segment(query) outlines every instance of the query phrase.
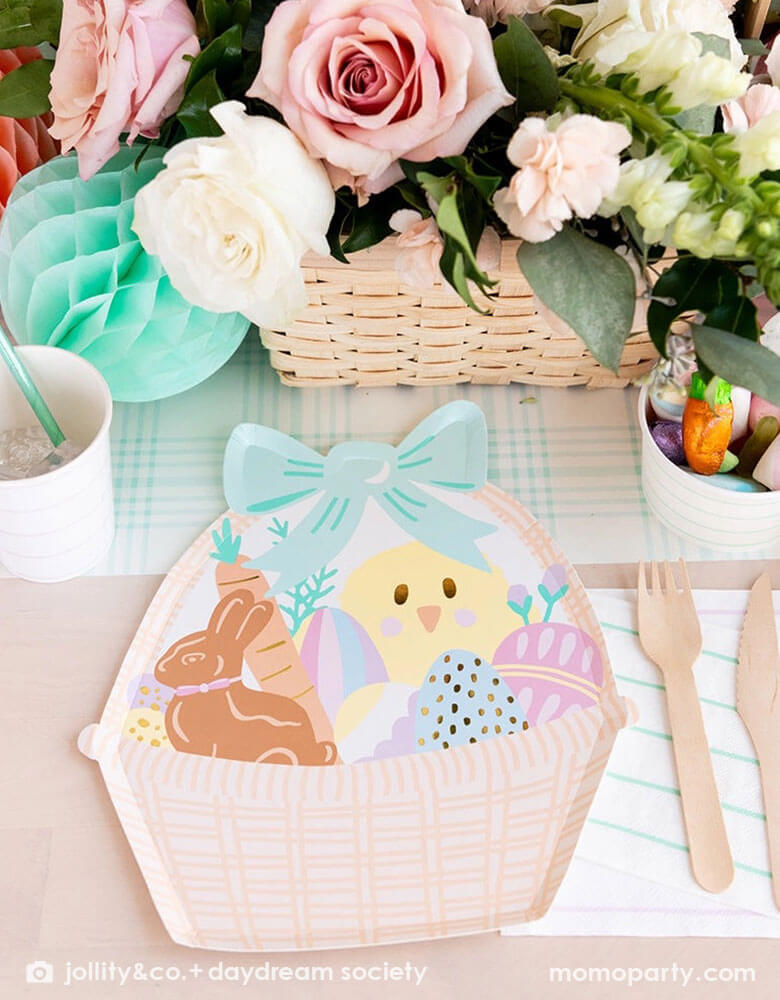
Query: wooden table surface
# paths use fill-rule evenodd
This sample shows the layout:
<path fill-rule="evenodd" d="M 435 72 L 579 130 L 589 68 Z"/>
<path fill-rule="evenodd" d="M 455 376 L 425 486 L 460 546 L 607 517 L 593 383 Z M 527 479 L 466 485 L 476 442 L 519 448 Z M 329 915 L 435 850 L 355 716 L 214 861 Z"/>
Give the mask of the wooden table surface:
<path fill-rule="evenodd" d="M 503 938 L 494 933 L 467 938 L 315 954 L 234 955 L 188 949 L 171 943 L 158 917 L 116 817 L 96 765 L 78 754 L 75 737 L 83 726 L 98 719 L 123 656 L 161 576 L 89 577 L 63 584 L 46 586 L 0 579 L 0 779 L 2 790 L 0 829 L 0 997 L 56 996 L 217 998 L 239 996 L 298 997 L 468 997 L 546 998 L 685 997 L 776 998 L 780 979 L 780 941 L 680 939 L 578 938 Z M 767 568 L 776 588 L 780 588 L 780 561 L 689 564 L 695 587 L 746 588 Z M 631 987 L 598 983 L 551 984 L 550 966 L 582 967 L 668 969 L 665 985 L 646 981 Z M 207 979 L 236 965 L 247 967 L 289 966 L 294 977 L 311 965 L 333 968 L 334 982 L 276 981 L 241 986 L 240 982 Z M 339 982 L 342 967 L 372 968 L 374 976 L 385 976 L 386 965 L 427 967 L 419 988 L 405 981 L 356 983 Z M 632 587 L 635 583 L 635 565 L 590 565 L 577 567 L 587 587 Z M 147 975 L 151 967 L 171 968 L 188 980 L 164 983 L 131 978 L 124 987 L 108 980 L 111 962 Z M 755 969 L 755 983 L 704 982 L 709 967 Z M 25 985 L 25 965 L 38 959 L 54 964 L 55 985 Z M 88 966 L 93 980 L 65 985 L 69 965 Z M 680 966 L 696 969 L 687 989 L 682 986 Z M 202 969 L 196 986 L 190 968 L 196 961 Z"/>

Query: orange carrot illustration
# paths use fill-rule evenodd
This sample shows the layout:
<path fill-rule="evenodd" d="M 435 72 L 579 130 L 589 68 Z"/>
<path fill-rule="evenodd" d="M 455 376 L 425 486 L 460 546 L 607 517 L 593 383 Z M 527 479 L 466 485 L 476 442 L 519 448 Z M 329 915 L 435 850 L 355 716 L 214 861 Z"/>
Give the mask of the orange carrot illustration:
<path fill-rule="evenodd" d="M 229 520 L 224 520 L 221 534 L 212 532 L 216 548 L 211 557 L 217 559 L 216 580 L 220 598 L 236 590 L 245 589 L 251 592 L 256 602 L 267 599 L 273 606 L 272 616 L 261 633 L 244 653 L 245 662 L 264 691 L 281 694 L 296 701 L 308 714 L 318 741 L 331 741 L 333 737 L 332 726 L 311 680 L 303 664 L 277 601 L 267 596 L 269 582 L 259 570 L 244 567 L 250 557 L 240 554 L 241 536 L 232 536 Z"/>

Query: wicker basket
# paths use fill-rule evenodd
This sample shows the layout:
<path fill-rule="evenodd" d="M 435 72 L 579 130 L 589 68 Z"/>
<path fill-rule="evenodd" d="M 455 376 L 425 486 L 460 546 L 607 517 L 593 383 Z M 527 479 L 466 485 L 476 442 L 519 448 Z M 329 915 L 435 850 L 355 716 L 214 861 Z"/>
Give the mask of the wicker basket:
<path fill-rule="evenodd" d="M 538 313 L 533 292 L 516 263 L 517 240 L 502 240 L 499 268 L 491 275 L 497 282 L 490 315 L 482 315 L 469 309 L 445 283 L 423 291 L 402 284 L 395 266 L 395 236 L 374 247 L 353 255 L 350 265 L 310 254 L 302 261 L 310 300 L 304 312 L 284 331 L 261 331 L 261 337 L 284 384 L 300 386 L 359 385 L 367 386 L 424 385 L 452 383 L 505 384 L 516 382 L 558 386 L 622 387 L 650 368 L 657 355 L 645 330 L 637 329 L 627 342 L 618 376 L 600 366 L 575 334 L 554 331 Z"/>

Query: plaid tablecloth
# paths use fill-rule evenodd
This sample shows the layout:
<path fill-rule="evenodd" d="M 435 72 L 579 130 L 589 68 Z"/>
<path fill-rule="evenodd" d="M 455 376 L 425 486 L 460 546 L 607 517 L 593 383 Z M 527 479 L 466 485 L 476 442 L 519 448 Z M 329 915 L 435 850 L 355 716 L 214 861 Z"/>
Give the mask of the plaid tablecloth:
<path fill-rule="evenodd" d="M 646 558 L 724 559 L 723 554 L 678 539 L 651 515 L 642 495 L 635 390 L 546 389 L 531 386 L 364 389 L 293 389 L 280 385 L 257 338 L 250 336 L 227 366 L 202 385 L 171 399 L 145 404 L 117 404 L 112 430 L 117 522 L 116 542 L 97 574 L 165 573 L 201 530 L 226 507 L 221 485 L 222 456 L 229 433 L 237 423 L 248 421 L 271 425 L 322 451 L 343 440 L 354 437 L 395 443 L 431 410 L 454 398 L 467 398 L 484 408 L 489 429 L 489 476 L 494 483 L 520 499 L 546 527 L 573 562 L 623 562 Z M 780 544 L 766 551 L 766 557 L 780 556 Z"/>

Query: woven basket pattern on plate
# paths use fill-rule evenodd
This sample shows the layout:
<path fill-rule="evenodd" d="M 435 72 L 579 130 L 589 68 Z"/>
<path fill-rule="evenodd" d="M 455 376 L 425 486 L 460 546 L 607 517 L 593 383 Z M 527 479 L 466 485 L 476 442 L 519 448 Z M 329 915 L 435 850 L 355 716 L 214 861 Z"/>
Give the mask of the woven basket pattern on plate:
<path fill-rule="evenodd" d="M 534 295 L 516 262 L 517 240 L 502 240 L 499 268 L 490 275 L 497 283 L 489 316 L 469 309 L 445 282 L 425 291 L 402 284 L 395 266 L 396 238 L 392 236 L 379 245 L 352 255 L 350 264 L 310 254 L 303 258 L 303 269 L 309 296 L 307 308 L 283 331 L 261 331 L 262 342 L 270 351 L 272 364 L 286 384 L 302 386 L 345 384 L 372 386 L 444 384 L 448 383 L 507 384 L 514 382 L 560 386 L 584 384 L 594 388 L 623 386 L 650 368 L 657 355 L 646 331 L 638 328 L 626 343 L 618 376 L 600 366 L 576 335 L 553 330 L 537 311 Z"/>
<path fill-rule="evenodd" d="M 541 917 L 550 906 L 568 866 L 618 732 L 626 723 L 629 709 L 617 691 L 600 628 L 580 580 L 572 574 L 564 603 L 571 617 L 596 640 L 606 669 L 599 703 L 519 734 L 499 736 L 474 745 L 334 767 L 260 765 L 154 749 L 122 736 L 129 681 L 147 670 L 162 652 L 165 627 L 202 575 L 221 516 L 182 557 L 158 590 L 122 666 L 99 724 L 88 727 L 78 741 L 83 752 L 99 761 L 110 795 L 165 926 L 175 941 L 188 946 L 245 951 L 340 947 L 480 932 Z M 565 559 L 524 508 L 490 485 L 477 494 L 518 536 L 544 567 Z M 243 532 L 250 521 L 229 513 L 233 534 Z"/>

